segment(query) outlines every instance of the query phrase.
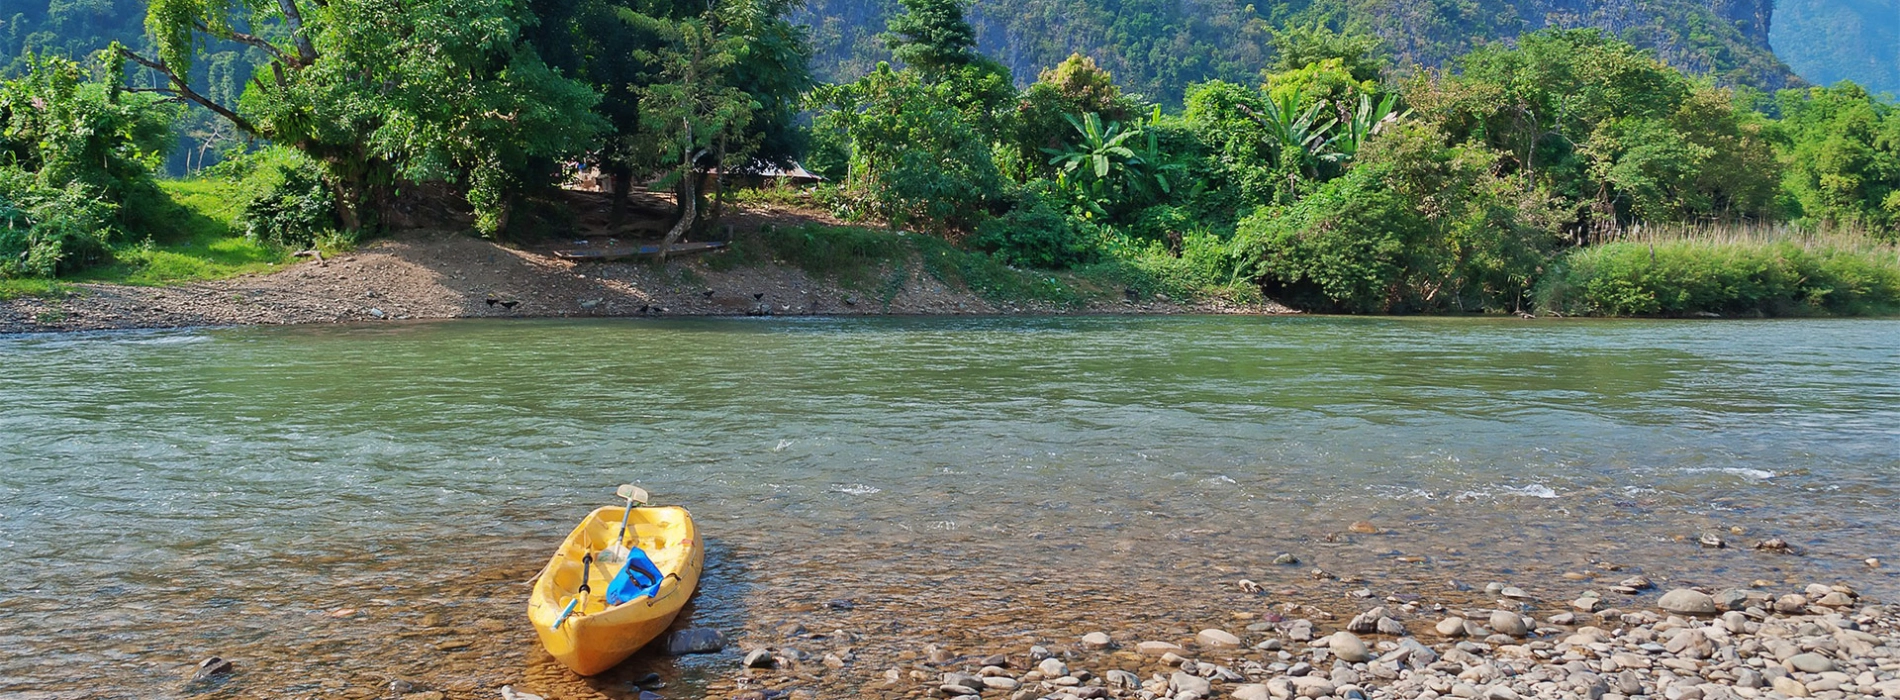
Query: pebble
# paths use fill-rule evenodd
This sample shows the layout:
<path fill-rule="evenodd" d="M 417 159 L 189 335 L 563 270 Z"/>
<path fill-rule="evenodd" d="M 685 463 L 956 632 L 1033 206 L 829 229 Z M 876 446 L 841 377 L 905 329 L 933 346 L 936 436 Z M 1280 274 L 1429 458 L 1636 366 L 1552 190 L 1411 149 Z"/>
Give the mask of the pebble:
<path fill-rule="evenodd" d="M 1199 632 L 1196 637 L 1196 643 L 1203 647 L 1214 648 L 1230 648 L 1242 646 L 1241 640 L 1236 636 L 1223 630 L 1213 629 L 1206 629 Z"/>
<path fill-rule="evenodd" d="M 1774 691 L 1790 697 L 1810 697 L 1809 689 L 1803 684 L 1790 677 L 1780 676 L 1772 679 L 1771 686 Z"/>
<path fill-rule="evenodd" d="M 1516 613 L 1500 610 L 1491 612 L 1489 620 L 1490 627 L 1498 633 L 1513 637 L 1526 637 L 1529 633 L 1529 628 L 1524 622 L 1522 617 Z"/>
<path fill-rule="evenodd" d="M 218 656 L 212 656 L 200 661 L 193 672 L 192 681 L 197 682 L 209 680 L 215 677 L 229 675 L 235 670 L 233 663 Z"/>
<path fill-rule="evenodd" d="M 1449 637 L 1458 637 L 1464 635 L 1466 622 L 1463 618 L 1454 616 L 1445 618 L 1436 625 L 1435 629 L 1439 635 Z"/>
<path fill-rule="evenodd" d="M 1059 659 L 1051 658 L 1042 660 L 1038 665 L 1037 669 L 1046 678 L 1058 678 L 1069 675 L 1069 670 L 1066 664 Z"/>
<path fill-rule="evenodd" d="M 776 659 L 770 650 L 762 648 L 758 648 L 747 653 L 743 660 L 743 666 L 750 668 L 774 668 L 777 664 Z"/>
<path fill-rule="evenodd" d="M 1169 677 L 1169 687 L 1175 691 L 1177 698 L 1183 693 L 1194 693 L 1198 696 L 1205 697 L 1211 693 L 1211 682 L 1206 679 L 1183 672 L 1177 671 Z"/>
<path fill-rule="evenodd" d="M 1355 663 L 1370 661 L 1373 657 L 1365 643 L 1355 635 L 1349 632 L 1343 631 L 1331 635 L 1328 647 L 1333 655 L 1346 662 Z"/>
<path fill-rule="evenodd" d="M 1694 615 L 1713 615 L 1718 612 L 1715 600 L 1709 595 L 1690 589 L 1675 589 L 1663 595 L 1658 602 L 1658 607 L 1667 612 Z"/>
<path fill-rule="evenodd" d="M 1818 654 L 1810 652 L 1798 654 L 1789 658 L 1786 663 L 1789 668 L 1809 673 L 1824 673 L 1835 669 L 1833 662 L 1827 658 Z"/>
<path fill-rule="evenodd" d="M 1105 649 L 1113 645 L 1111 637 L 1105 633 L 1101 632 L 1092 632 L 1083 636 L 1081 640 L 1084 646 L 1091 649 Z"/>
<path fill-rule="evenodd" d="M 1139 654 L 1151 656 L 1160 656 L 1171 653 L 1182 653 L 1186 649 L 1176 644 L 1157 641 L 1144 641 L 1137 644 L 1136 649 Z"/>

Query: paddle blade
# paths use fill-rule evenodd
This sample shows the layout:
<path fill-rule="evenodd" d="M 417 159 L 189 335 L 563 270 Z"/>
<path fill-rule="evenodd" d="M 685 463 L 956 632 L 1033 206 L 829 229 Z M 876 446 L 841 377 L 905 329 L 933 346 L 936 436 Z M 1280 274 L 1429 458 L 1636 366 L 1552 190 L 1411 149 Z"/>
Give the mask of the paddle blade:
<path fill-rule="evenodd" d="M 649 500 L 650 496 L 646 490 L 631 484 L 624 484 L 618 487 L 617 494 L 620 498 L 628 500 L 631 503 L 644 504 Z"/>

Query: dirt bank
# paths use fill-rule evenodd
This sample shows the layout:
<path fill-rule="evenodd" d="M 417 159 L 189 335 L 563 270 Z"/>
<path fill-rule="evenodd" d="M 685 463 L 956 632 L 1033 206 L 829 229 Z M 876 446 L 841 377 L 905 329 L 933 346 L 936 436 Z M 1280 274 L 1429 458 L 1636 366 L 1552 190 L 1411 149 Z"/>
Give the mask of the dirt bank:
<path fill-rule="evenodd" d="M 592 317 L 756 315 L 1143 313 L 1285 313 L 1285 307 L 1177 303 L 1160 299 L 1103 301 L 1078 308 L 1031 303 L 993 303 L 963 287 L 945 284 L 912 265 L 899 285 L 884 284 L 878 291 L 855 290 L 782 266 L 737 267 L 710 265 L 708 256 L 656 262 L 573 262 L 549 255 L 550 246 L 522 249 L 448 231 L 412 231 L 372 243 L 332 260 L 299 262 L 274 273 L 169 287 L 74 284 L 58 298 L 22 298 L 0 301 L 0 333 L 234 325 L 334 323 L 485 317 Z M 733 216 L 739 231 L 769 223 L 793 223 L 784 212 L 760 209 Z"/>

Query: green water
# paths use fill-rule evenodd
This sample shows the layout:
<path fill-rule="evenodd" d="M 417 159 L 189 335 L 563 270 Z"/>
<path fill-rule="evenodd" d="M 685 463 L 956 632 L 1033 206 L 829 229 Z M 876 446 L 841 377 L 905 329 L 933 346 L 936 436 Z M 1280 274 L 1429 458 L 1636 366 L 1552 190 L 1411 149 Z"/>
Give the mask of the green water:
<path fill-rule="evenodd" d="M 1674 584 L 1739 585 L 1754 579 L 1848 581 L 1882 598 L 1900 593 L 1900 520 L 1900 321 L 1648 322 L 1175 317 L 464 322 L 0 337 L 0 649 L 0 695 L 27 697 L 363 695 L 402 677 L 471 697 L 492 697 L 494 685 L 556 679 L 522 620 L 527 580 L 574 521 L 627 480 L 693 510 L 710 544 L 707 578 L 689 622 L 721 628 L 742 644 L 786 622 L 853 629 L 862 661 L 823 677 L 844 689 L 880 677 L 888 654 L 937 638 L 1056 639 L 1094 627 L 1158 634 L 1255 603 L 1230 589 L 1241 576 L 1296 596 L 1336 599 L 1361 586 L 1382 595 L 1464 582 L 1509 581 L 1558 602 L 1593 584 L 1559 579 L 1565 571 L 1614 578 L 1635 570 Z M 731 673 L 730 657 L 636 663 L 671 678 L 678 698 Z M 208 690 L 176 682 L 190 663 L 215 652 L 238 661 L 240 674 Z M 1788 539 L 1804 557 L 1755 553 L 1745 545 L 1766 536 Z M 1705 551 L 1692 538 L 1714 529 L 1739 546 Z M 1379 536 L 1345 533 L 1361 519 L 1388 530 Z M 615 695 L 613 678 L 574 691 Z M 1279 552 L 1296 553 L 1301 566 L 1270 565 Z M 1311 579 L 1316 566 L 1348 581 Z"/>

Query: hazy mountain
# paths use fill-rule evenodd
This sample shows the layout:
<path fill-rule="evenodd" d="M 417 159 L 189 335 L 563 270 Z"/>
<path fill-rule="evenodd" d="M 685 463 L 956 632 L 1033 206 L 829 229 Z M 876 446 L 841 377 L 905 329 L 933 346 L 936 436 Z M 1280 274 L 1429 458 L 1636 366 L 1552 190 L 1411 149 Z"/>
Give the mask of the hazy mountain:
<path fill-rule="evenodd" d="M 1783 0 L 1777 5 L 1770 38 L 1775 50 L 1799 75 L 1813 83 L 1831 84 L 1849 78 L 1876 92 L 1900 93 L 1900 0 Z"/>

